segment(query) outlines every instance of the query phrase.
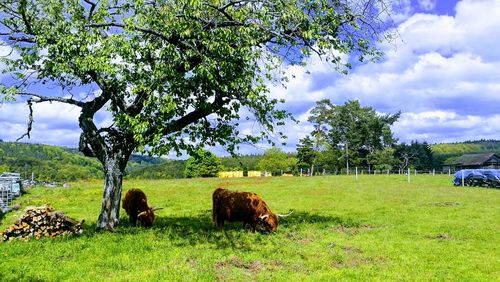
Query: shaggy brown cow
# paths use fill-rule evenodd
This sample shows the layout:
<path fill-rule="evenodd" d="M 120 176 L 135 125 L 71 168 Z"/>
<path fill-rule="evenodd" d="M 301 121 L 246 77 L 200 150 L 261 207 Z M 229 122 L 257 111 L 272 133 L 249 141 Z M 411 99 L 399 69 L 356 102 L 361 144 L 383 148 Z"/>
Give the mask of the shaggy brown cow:
<path fill-rule="evenodd" d="M 232 222 L 237 221 L 242 221 L 244 226 L 249 223 L 254 233 L 258 224 L 260 226 L 267 232 L 276 232 L 278 225 L 278 217 L 282 217 L 290 215 L 291 213 L 286 215 L 274 214 L 260 196 L 254 193 L 248 192 L 239 192 L 218 188 L 213 193 L 213 222 L 223 230 L 225 220 Z"/>
<path fill-rule="evenodd" d="M 122 205 L 126 212 L 129 217 L 129 221 L 131 225 L 135 226 L 138 218 L 143 227 L 148 227 L 152 226 L 155 218 L 154 211 L 161 208 L 152 207 L 150 208 L 147 203 L 147 199 L 145 194 L 142 190 L 138 189 L 131 189 L 126 193 L 125 197 L 122 202 Z"/>

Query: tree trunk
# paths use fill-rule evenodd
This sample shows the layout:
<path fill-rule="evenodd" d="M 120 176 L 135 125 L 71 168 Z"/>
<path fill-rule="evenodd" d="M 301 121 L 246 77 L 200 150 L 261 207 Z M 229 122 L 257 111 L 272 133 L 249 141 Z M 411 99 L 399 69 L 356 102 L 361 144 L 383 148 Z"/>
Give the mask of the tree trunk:
<path fill-rule="evenodd" d="M 97 229 L 113 230 L 119 223 L 119 217 L 123 175 L 129 156 L 119 155 L 114 155 L 105 159 L 103 164 L 104 172 L 104 190 L 101 211 L 97 223 Z"/>

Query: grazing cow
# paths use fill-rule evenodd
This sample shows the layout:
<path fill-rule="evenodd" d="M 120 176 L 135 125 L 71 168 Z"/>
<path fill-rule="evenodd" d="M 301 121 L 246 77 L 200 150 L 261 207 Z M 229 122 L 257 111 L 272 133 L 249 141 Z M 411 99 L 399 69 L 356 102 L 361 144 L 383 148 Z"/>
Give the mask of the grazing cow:
<path fill-rule="evenodd" d="M 122 202 L 122 205 L 126 212 L 129 217 L 129 222 L 135 227 L 138 218 L 143 227 L 148 227 L 152 226 L 155 218 L 154 211 L 161 208 L 152 207 L 150 208 L 147 203 L 147 199 L 145 194 L 142 190 L 138 189 L 131 189 L 126 193 L 125 197 Z"/>
<path fill-rule="evenodd" d="M 254 193 L 248 192 L 240 192 L 232 191 L 220 188 L 217 188 L 213 193 L 213 222 L 223 230 L 225 220 L 232 222 L 237 221 L 242 221 L 244 226 L 249 223 L 254 233 L 258 224 L 264 231 L 271 232 L 276 232 L 278 225 L 278 217 L 282 217 L 290 215 L 291 213 L 286 215 L 274 214 L 260 196 Z"/>

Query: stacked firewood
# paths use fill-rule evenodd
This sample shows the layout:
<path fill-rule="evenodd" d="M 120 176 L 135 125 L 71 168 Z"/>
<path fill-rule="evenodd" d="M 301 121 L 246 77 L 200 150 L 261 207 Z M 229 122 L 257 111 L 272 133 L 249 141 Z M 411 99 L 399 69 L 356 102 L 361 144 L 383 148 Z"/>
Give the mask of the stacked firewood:
<path fill-rule="evenodd" d="M 48 206 L 42 206 L 40 207 L 30 207 L 26 208 L 25 213 L 11 226 L 3 232 L 0 232 L 0 240 L 5 241 L 15 239 L 25 239 L 34 238 L 39 239 L 42 237 L 49 237 L 53 238 L 58 236 L 74 234 L 80 234 L 82 231 L 84 221 L 79 222 L 65 216 L 62 212 L 54 211 L 52 207 Z"/>

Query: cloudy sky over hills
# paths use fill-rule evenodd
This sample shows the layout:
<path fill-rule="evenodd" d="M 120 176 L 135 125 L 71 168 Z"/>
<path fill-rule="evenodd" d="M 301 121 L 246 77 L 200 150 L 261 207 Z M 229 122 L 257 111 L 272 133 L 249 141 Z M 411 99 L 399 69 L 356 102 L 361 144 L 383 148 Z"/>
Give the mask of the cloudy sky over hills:
<path fill-rule="evenodd" d="M 395 18 L 397 22 L 399 37 L 394 43 L 380 45 L 386 55 L 380 62 L 357 65 L 347 77 L 335 73 L 333 67 L 317 58 L 311 58 L 308 67 L 289 67 L 286 71 L 293 76 L 286 89 L 276 86 L 271 87 L 271 96 L 286 99 L 285 107 L 298 118 L 300 124 L 290 124 L 284 129 L 289 137 L 286 150 L 291 152 L 300 138 L 304 137 L 313 129 L 307 122 L 308 113 L 319 99 L 329 99 L 336 104 L 342 104 L 348 100 L 359 100 L 363 106 L 371 106 L 381 113 L 394 113 L 400 110 L 402 114 L 400 119 L 393 127 L 394 134 L 402 142 L 417 140 L 432 143 L 485 139 L 500 139 L 500 131 L 495 129 L 500 123 L 499 101 L 500 97 L 500 39 L 498 32 L 500 28 L 500 0 L 401 0 Z M 79 131 L 77 123 L 78 109 L 66 105 L 40 104 L 35 107 L 35 122 L 31 139 L 22 141 L 74 147 L 78 145 Z M 3 104 L 0 108 L 0 139 L 12 142 L 25 132 L 27 120 L 27 107 L 22 103 Z M 243 147 L 241 153 L 261 153 L 262 149 L 251 147 Z M 251 132 L 251 124 L 247 124 L 242 129 Z M 97 119 L 105 120 L 107 116 L 103 115 Z M 7 51 L 0 46 L 0 53 Z M 224 150 L 217 150 L 221 155 Z"/>

